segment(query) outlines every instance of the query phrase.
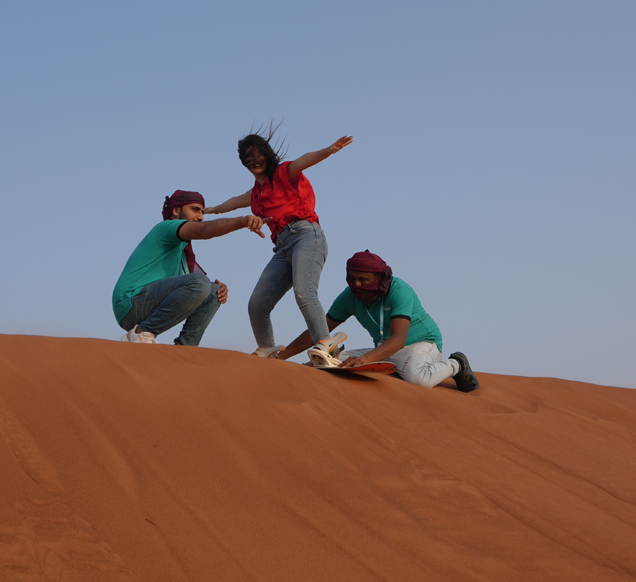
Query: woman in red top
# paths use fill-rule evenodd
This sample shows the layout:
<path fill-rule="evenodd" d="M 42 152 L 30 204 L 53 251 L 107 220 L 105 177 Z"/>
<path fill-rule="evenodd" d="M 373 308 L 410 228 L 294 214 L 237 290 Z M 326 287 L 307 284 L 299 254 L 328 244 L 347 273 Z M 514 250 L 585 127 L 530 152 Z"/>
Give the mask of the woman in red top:
<path fill-rule="evenodd" d="M 252 189 L 217 206 L 206 208 L 204 213 L 219 214 L 250 206 L 254 215 L 271 219 L 268 223 L 274 245 L 274 256 L 265 268 L 250 298 L 248 309 L 252 327 L 258 347 L 256 354 L 271 358 L 284 347 L 275 344 L 270 315 L 277 302 L 293 287 L 296 301 L 307 324 L 313 343 L 329 351 L 347 336 L 341 334 L 331 342 L 324 342 L 330 336 L 324 312 L 317 295 L 320 277 L 328 252 L 327 243 L 315 211 L 315 196 L 310 182 L 303 174 L 304 170 L 322 161 L 351 143 L 354 138 L 346 136 L 339 139 L 327 148 L 307 153 L 292 162 L 282 162 L 279 152 L 274 150 L 269 143 L 274 133 L 270 130 L 268 139 L 259 133 L 248 135 L 238 142 L 239 159 L 256 179 Z"/>

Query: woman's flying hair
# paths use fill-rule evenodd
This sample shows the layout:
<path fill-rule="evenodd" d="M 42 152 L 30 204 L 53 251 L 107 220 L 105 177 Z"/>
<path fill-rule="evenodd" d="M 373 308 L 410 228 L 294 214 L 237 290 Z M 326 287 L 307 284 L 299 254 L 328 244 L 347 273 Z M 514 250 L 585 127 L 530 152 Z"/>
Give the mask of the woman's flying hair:
<path fill-rule="evenodd" d="M 283 148 L 285 140 L 275 142 L 273 148 L 270 142 L 274 137 L 276 132 L 282 124 L 282 121 L 275 125 L 272 120 L 267 126 L 262 125 L 255 131 L 251 128 L 250 133 L 238 141 L 238 152 L 241 163 L 247 167 L 247 162 L 250 157 L 248 151 L 252 146 L 256 146 L 266 160 L 266 164 L 265 173 L 272 184 L 274 175 L 277 168 L 286 155 L 287 150 Z"/>

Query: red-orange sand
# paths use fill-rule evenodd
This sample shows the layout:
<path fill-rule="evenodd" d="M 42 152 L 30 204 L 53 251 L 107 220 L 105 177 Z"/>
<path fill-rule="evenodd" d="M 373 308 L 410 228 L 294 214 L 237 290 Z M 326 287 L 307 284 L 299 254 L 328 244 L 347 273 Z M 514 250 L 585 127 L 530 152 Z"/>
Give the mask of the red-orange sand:
<path fill-rule="evenodd" d="M 89 339 L 63 339 L 0 335 L 0 581 L 299 581 L 623 581 L 636 579 L 636 391 L 558 380 L 478 374 L 482 389 L 469 395 L 457 392 L 453 383 L 427 391 L 392 377 L 339 377 L 288 362 L 264 360 L 231 351 L 133 344 Z"/>

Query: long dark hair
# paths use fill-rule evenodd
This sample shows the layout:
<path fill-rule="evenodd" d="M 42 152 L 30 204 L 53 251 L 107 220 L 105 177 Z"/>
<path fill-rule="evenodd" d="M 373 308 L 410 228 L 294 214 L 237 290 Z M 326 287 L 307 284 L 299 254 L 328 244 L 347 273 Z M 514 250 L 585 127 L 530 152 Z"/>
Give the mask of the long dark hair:
<path fill-rule="evenodd" d="M 247 162 L 249 157 L 248 152 L 252 146 L 256 146 L 266 160 L 265 174 L 273 184 L 274 174 L 277 168 L 284 158 L 288 150 L 283 149 L 284 143 L 284 137 L 280 144 L 277 140 L 273 148 L 270 142 L 281 125 L 282 121 L 275 126 L 271 120 L 267 126 L 260 126 L 258 130 L 247 135 L 238 141 L 238 152 L 239 158 L 242 164 L 247 167 Z"/>

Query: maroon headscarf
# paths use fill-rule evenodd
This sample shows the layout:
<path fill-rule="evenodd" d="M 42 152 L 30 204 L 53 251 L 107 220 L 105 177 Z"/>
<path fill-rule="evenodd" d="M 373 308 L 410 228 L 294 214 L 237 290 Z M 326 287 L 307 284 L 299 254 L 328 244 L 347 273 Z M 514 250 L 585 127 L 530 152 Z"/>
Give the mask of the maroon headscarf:
<path fill-rule="evenodd" d="M 171 218 L 173 209 L 182 207 L 189 204 L 199 203 L 205 208 L 205 202 L 203 197 L 199 192 L 176 190 L 171 197 L 166 196 L 162 211 L 163 220 L 167 220 Z M 197 265 L 191 242 L 190 241 L 184 249 L 184 253 L 186 257 L 186 261 L 190 272 L 194 272 L 197 267 L 205 274 L 201 267 Z"/>
<path fill-rule="evenodd" d="M 355 253 L 346 263 L 347 273 L 347 282 L 354 296 L 364 303 L 371 304 L 387 294 L 390 288 L 392 277 L 392 270 L 380 257 L 367 251 Z M 381 274 L 379 278 L 371 283 L 357 286 L 350 280 L 349 275 L 350 271 L 377 273 Z"/>

